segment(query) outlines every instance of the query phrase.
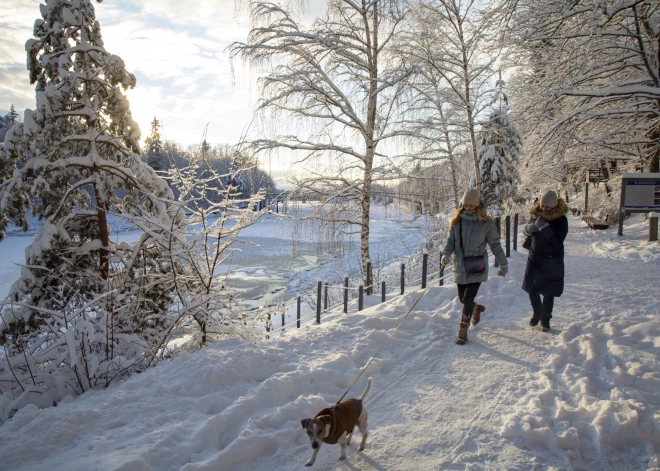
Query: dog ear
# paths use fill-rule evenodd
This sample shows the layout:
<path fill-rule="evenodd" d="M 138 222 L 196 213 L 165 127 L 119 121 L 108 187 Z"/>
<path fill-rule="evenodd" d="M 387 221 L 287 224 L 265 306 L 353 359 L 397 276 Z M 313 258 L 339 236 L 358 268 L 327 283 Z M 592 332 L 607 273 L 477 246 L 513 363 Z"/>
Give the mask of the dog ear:
<path fill-rule="evenodd" d="M 301 424 L 303 429 L 306 429 L 308 426 L 311 419 L 307 418 L 302 420 L 301 419 Z"/>

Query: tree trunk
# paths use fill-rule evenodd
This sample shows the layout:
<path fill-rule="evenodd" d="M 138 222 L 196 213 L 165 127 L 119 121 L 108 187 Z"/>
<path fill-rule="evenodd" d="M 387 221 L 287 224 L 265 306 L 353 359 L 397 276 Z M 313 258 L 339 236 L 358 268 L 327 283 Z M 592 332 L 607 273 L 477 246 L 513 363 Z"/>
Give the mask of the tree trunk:
<path fill-rule="evenodd" d="M 109 254 L 108 249 L 110 245 L 108 224 L 107 221 L 106 207 L 95 181 L 94 188 L 96 202 L 99 231 L 99 235 L 103 248 L 99 249 L 100 265 L 100 273 L 103 280 L 107 281 L 109 277 Z M 98 167 L 93 167 L 92 172 L 98 177 Z"/>
<path fill-rule="evenodd" d="M 375 126 L 377 107 L 377 103 L 378 53 L 378 3 L 373 4 L 372 31 L 369 31 L 368 24 L 365 17 L 365 23 L 367 31 L 370 70 L 369 74 L 370 78 L 369 93 L 367 108 L 365 143 L 366 150 L 364 164 L 363 187 L 363 193 L 361 213 L 361 259 L 363 271 L 363 282 L 366 286 L 367 280 L 373 279 L 372 273 L 368 273 L 371 266 L 370 261 L 369 243 L 370 229 L 370 207 L 373 161 L 375 153 Z M 366 11 L 366 5 L 363 0 L 363 7 Z"/>

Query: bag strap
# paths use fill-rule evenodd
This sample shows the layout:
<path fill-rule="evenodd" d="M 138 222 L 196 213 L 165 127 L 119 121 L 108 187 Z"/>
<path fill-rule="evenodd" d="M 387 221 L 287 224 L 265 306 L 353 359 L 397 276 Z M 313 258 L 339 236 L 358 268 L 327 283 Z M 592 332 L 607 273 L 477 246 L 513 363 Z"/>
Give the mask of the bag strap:
<path fill-rule="evenodd" d="M 464 251 L 462 237 L 462 219 L 459 215 L 459 231 L 460 239 L 459 237 L 461 251 L 463 255 L 463 257 L 465 256 Z"/>

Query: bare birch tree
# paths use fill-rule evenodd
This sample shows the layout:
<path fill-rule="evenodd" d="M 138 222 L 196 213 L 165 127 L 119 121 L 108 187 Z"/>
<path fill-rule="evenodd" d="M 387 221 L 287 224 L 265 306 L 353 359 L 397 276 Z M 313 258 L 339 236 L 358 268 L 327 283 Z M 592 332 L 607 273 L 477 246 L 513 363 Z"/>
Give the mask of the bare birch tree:
<path fill-rule="evenodd" d="M 361 1 L 347 0 L 333 0 L 328 3 L 326 15 L 308 28 L 299 25 L 290 12 L 273 3 L 259 2 L 253 4 L 252 17 L 259 22 L 251 31 L 247 43 L 236 43 L 231 46 L 232 58 L 240 57 L 268 69 L 261 81 L 263 97 L 259 110 L 272 113 L 273 120 L 291 118 L 287 125 L 297 124 L 297 133 L 292 133 L 290 129 L 270 139 L 257 139 L 252 144 L 257 151 L 285 150 L 299 156 L 296 167 L 302 170 L 296 186 L 318 199 L 321 207 L 326 203 L 341 203 L 342 211 L 324 215 L 324 219 L 342 231 L 356 225 L 360 228 L 361 259 L 364 279 L 368 279 L 371 184 L 388 176 L 388 158 L 376 151 L 386 142 L 404 134 L 395 124 L 399 122 L 399 98 L 406 78 L 413 72 L 399 66 L 390 52 L 393 38 L 405 16 L 408 7 L 402 2 L 394 0 Z"/>
<path fill-rule="evenodd" d="M 415 86 L 429 110 L 433 110 L 435 117 L 421 121 L 426 123 L 426 134 L 439 131 L 442 144 L 447 158 L 454 160 L 459 147 L 467 146 L 472 159 L 475 185 L 480 187 L 477 134 L 478 119 L 489 104 L 491 83 L 496 73 L 495 64 L 499 55 L 499 39 L 497 17 L 492 14 L 496 6 L 493 2 L 477 2 L 473 0 L 421 1 L 416 7 L 403 47 L 408 59 L 420 67 L 422 71 L 415 79 Z M 418 107 L 413 116 L 419 118 L 425 115 Z M 456 180 L 455 174 L 451 177 Z"/>

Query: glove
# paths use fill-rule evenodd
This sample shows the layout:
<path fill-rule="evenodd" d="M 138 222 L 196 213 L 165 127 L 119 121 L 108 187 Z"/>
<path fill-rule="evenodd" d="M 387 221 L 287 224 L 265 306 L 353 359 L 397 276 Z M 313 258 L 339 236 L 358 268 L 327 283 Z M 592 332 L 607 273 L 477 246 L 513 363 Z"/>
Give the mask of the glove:
<path fill-rule="evenodd" d="M 497 271 L 497 275 L 504 277 L 505 277 L 508 272 L 508 265 L 501 265 Z"/>
<path fill-rule="evenodd" d="M 441 264 L 445 266 L 449 263 L 449 256 L 445 254 L 443 254 L 441 260 Z"/>
<path fill-rule="evenodd" d="M 539 229 L 536 225 L 535 223 L 531 224 L 526 225 L 523 229 L 523 233 L 527 236 L 531 236 L 532 234 L 533 233 L 539 231 Z"/>
<path fill-rule="evenodd" d="M 547 221 L 540 216 L 539 216 L 534 223 L 538 230 L 541 230 L 549 225 Z"/>

